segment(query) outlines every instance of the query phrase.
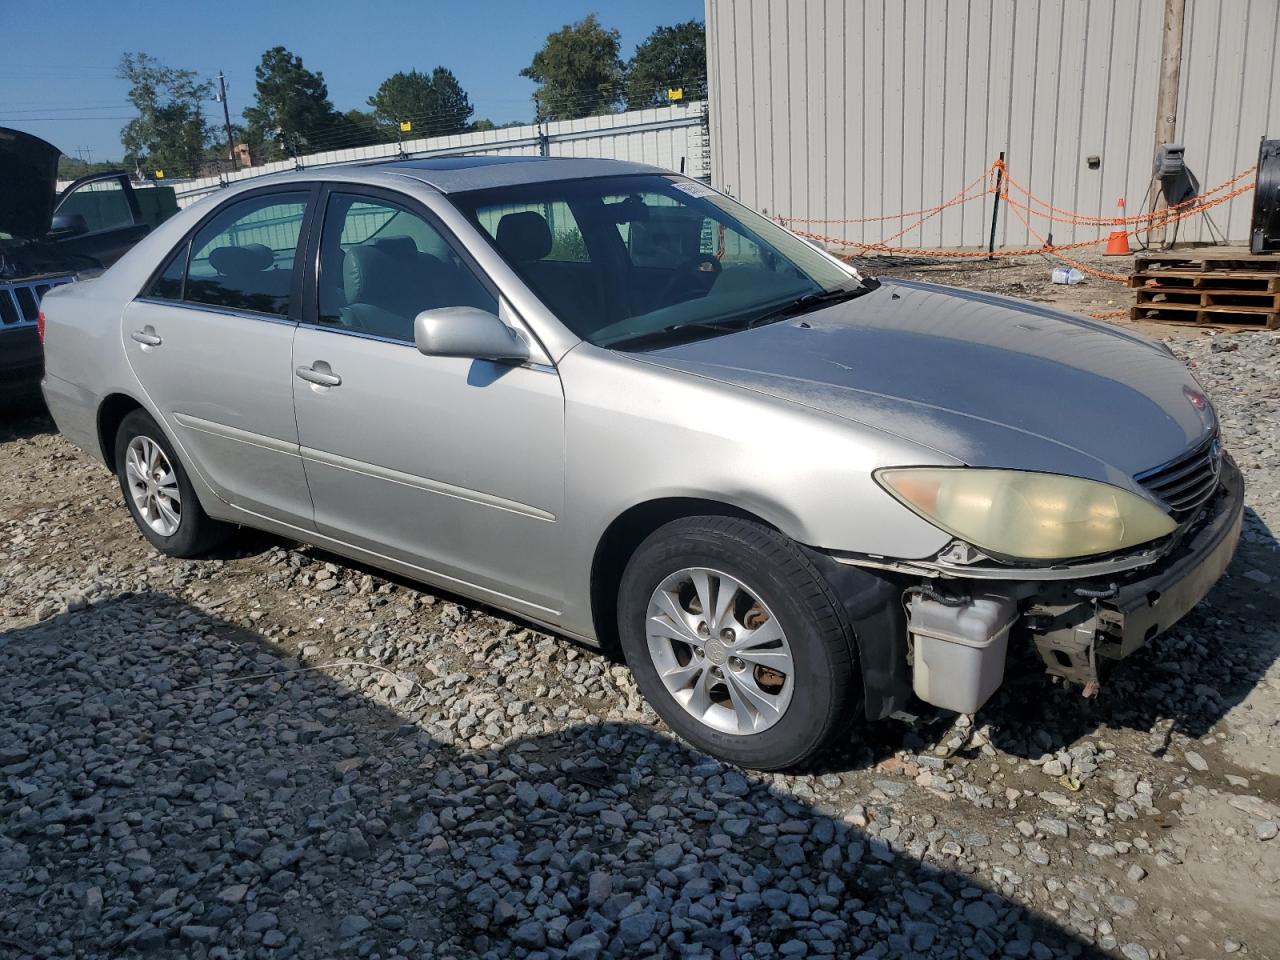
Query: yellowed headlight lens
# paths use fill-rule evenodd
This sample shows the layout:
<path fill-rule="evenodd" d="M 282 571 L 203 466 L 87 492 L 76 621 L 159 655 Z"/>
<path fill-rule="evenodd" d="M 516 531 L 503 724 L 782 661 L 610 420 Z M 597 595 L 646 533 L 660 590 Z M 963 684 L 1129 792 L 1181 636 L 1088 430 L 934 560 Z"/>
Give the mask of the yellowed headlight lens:
<path fill-rule="evenodd" d="M 1175 521 L 1155 504 L 1135 494 L 1109 484 L 1066 476 L 1005 470 L 915 467 L 883 469 L 874 475 L 883 487 L 908 507 L 938 527 L 979 548 L 1000 556 L 1039 560 L 1067 559 L 1107 553 L 1131 547 L 1168 535 L 1177 527 Z"/>

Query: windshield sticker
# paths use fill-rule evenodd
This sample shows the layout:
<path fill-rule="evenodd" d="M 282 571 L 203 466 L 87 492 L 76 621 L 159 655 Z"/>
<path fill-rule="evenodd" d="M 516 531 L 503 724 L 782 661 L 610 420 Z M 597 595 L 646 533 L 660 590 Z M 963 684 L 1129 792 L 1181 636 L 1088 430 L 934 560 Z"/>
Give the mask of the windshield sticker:
<path fill-rule="evenodd" d="M 691 196 L 696 197 L 714 196 L 718 194 L 713 188 L 703 183 L 695 181 L 672 181 L 672 185 L 677 189 Z"/>

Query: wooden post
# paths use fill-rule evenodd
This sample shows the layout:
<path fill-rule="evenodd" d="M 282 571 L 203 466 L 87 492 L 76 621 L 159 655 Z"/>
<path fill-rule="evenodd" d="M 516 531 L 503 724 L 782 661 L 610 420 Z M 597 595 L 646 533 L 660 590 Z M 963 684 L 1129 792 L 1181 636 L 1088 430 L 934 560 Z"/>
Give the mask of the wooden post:
<path fill-rule="evenodd" d="M 1156 153 L 1163 144 L 1176 142 L 1178 93 L 1182 55 L 1182 43 L 1185 9 L 1185 0 L 1165 0 L 1165 7 L 1154 148 L 1152 156 L 1153 167 Z M 1153 176 L 1152 188 L 1155 197 L 1153 210 L 1158 211 L 1168 206 L 1159 179 Z M 1164 243 L 1165 237 L 1164 225 L 1156 225 L 1150 229 L 1149 242 L 1152 246 Z"/>

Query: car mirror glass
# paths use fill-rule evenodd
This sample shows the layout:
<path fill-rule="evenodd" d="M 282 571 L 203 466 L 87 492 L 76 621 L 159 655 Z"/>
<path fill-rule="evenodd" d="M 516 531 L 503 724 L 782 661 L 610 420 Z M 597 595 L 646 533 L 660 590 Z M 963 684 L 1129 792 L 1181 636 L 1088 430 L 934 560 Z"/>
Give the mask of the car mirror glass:
<path fill-rule="evenodd" d="M 77 236 L 88 232 L 88 225 L 84 215 L 77 213 L 60 213 L 53 216 L 48 236 L 55 238 L 61 238 Z"/>

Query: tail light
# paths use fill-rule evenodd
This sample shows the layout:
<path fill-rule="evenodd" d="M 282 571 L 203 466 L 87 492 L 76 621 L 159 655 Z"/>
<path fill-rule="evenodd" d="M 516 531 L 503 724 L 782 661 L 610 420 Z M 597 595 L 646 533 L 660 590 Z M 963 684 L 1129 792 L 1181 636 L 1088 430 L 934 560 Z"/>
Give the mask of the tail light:
<path fill-rule="evenodd" d="M 46 321 L 45 315 L 42 310 L 37 313 L 37 327 L 38 337 L 42 345 L 45 341 Z"/>

